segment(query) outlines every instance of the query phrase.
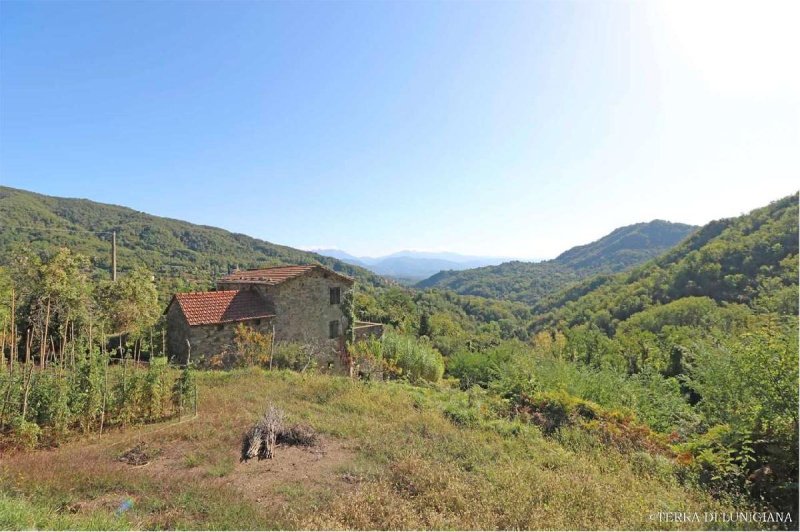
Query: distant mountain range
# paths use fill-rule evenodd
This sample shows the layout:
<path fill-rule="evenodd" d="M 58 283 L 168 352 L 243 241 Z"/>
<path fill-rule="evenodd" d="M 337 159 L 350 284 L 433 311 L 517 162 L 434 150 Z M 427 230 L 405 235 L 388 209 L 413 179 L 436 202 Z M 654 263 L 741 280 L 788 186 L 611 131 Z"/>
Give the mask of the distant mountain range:
<path fill-rule="evenodd" d="M 640 223 L 619 228 L 595 242 L 571 248 L 552 260 L 537 262 L 514 261 L 479 268 L 442 271 L 416 284 L 417 288 L 439 288 L 452 290 L 460 294 L 514 300 L 532 304 L 572 284 L 594 275 L 620 272 L 654 258 L 682 241 L 696 230 L 696 226 L 657 220 L 646 223 Z"/>
<path fill-rule="evenodd" d="M 432 252 L 405 250 L 379 257 L 358 257 L 338 249 L 315 249 L 315 253 L 334 258 L 353 265 L 366 268 L 380 275 L 391 277 L 402 280 L 417 281 L 427 278 L 443 270 L 461 270 L 497 264 L 510 260 L 510 257 L 491 257 L 464 255 L 448 252 Z"/>
<path fill-rule="evenodd" d="M 534 262 L 510 261 L 506 258 L 473 256 L 444 252 L 401 251 L 382 257 L 357 257 L 339 250 L 303 251 L 215 228 L 151 215 L 123 207 L 79 199 L 58 198 L 0 186 L 0 265 L 16 246 L 28 246 L 36 250 L 49 251 L 64 246 L 89 257 L 96 275 L 107 275 L 110 269 L 110 231 L 117 232 L 119 270 L 123 272 L 137 266 L 145 266 L 154 272 L 164 294 L 177 290 L 200 289 L 210 286 L 213 279 L 233 268 L 261 267 L 273 265 L 319 263 L 354 277 L 362 283 L 377 286 L 386 285 L 383 276 L 403 280 L 420 288 L 437 287 L 449 289 L 459 293 L 534 303 L 568 285 L 597 273 L 615 273 L 646 261 L 673 246 L 695 230 L 692 226 L 659 221 L 620 228 L 596 242 L 570 249 L 552 261 Z"/>

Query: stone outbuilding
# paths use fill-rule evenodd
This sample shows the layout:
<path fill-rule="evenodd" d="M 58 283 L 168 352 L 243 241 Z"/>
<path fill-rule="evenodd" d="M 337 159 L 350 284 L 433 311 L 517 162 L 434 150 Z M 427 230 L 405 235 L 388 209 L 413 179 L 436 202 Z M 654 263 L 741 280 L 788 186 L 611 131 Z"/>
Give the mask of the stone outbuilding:
<path fill-rule="evenodd" d="M 344 334 L 349 324 L 342 304 L 346 293 L 353 289 L 354 279 L 319 265 L 302 265 L 238 271 L 225 276 L 217 281 L 217 291 L 176 294 L 166 308 L 168 348 L 170 355 L 175 361 L 185 362 L 190 352 L 192 361 L 232 350 L 236 325 L 244 324 L 262 333 L 274 333 L 275 341 L 297 341 L 329 344 L 332 353 L 341 352 L 344 345 Z M 355 323 L 354 327 L 357 337 L 367 330 L 373 335 L 382 333 L 381 325 Z"/>

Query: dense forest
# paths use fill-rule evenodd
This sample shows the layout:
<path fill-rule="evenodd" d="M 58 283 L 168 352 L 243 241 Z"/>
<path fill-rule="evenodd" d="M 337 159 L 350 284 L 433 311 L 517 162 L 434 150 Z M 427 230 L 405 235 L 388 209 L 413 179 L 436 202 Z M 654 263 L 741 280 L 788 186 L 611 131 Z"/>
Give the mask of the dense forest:
<path fill-rule="evenodd" d="M 535 304 L 544 297 L 555 293 L 578 281 L 599 274 L 620 272 L 658 256 L 691 234 L 697 228 L 684 224 L 655 220 L 648 223 L 641 223 L 619 228 L 595 242 L 571 248 L 552 260 L 534 263 L 530 262 L 514 261 L 497 265 L 458 271 L 444 271 L 416 284 L 418 288 L 438 288 L 451 290 L 464 295 L 472 295 L 524 302 L 530 305 Z"/>
<path fill-rule="evenodd" d="M 209 288 L 216 277 L 226 274 L 233 268 L 266 267 L 285 264 L 319 263 L 356 278 L 361 284 L 382 285 L 386 281 L 367 270 L 335 259 L 211 227 L 151 215 L 123 207 L 79 199 L 58 198 L 0 186 L 0 254 L 7 256 L 22 243 L 39 252 L 52 253 L 60 247 L 66 247 L 89 258 L 94 276 L 107 275 L 111 268 L 111 232 L 116 230 L 118 249 L 118 268 L 121 273 L 144 267 L 154 274 L 163 294 L 173 291 Z"/>

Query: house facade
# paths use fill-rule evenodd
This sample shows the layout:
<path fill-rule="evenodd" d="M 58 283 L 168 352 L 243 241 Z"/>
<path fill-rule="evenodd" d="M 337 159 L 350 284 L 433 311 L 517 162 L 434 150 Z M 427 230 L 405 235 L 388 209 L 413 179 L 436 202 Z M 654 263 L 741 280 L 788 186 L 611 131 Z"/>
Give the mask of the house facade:
<path fill-rule="evenodd" d="M 233 348 L 236 327 L 242 323 L 262 333 L 274 333 L 275 341 L 296 341 L 329 344 L 332 358 L 336 357 L 343 343 L 343 336 L 349 324 L 342 305 L 346 293 L 353 288 L 354 279 L 319 265 L 302 265 L 238 271 L 218 279 L 216 291 L 175 294 L 166 310 L 168 347 L 170 355 L 177 362 L 185 363 L 188 357 L 193 361 L 222 353 Z"/>

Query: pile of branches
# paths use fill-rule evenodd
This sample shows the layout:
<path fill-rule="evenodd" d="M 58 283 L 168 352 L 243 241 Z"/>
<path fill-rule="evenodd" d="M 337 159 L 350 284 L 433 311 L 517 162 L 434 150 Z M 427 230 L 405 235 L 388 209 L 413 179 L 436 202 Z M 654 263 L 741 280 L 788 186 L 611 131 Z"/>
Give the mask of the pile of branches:
<path fill-rule="evenodd" d="M 284 412 L 280 409 L 270 405 L 263 417 L 250 429 L 246 432 L 243 438 L 240 461 L 247 461 L 253 458 L 260 460 L 273 458 L 277 437 L 283 426 Z"/>
<path fill-rule="evenodd" d="M 247 461 L 253 458 L 260 460 L 273 458 L 275 446 L 279 444 L 308 447 L 317 446 L 320 441 L 319 436 L 313 428 L 306 424 L 297 424 L 289 426 L 284 425 L 284 412 L 280 409 L 270 405 L 263 417 L 250 429 L 243 436 L 240 461 Z"/>
<path fill-rule="evenodd" d="M 138 466 L 147 465 L 153 457 L 159 454 L 160 450 L 156 449 L 150 449 L 143 443 L 139 443 L 134 447 L 126 451 L 117 457 L 118 460 L 129 465 Z"/>
<path fill-rule="evenodd" d="M 316 446 L 319 442 L 319 437 L 315 430 L 310 426 L 306 424 L 295 424 L 281 429 L 278 434 L 277 438 L 277 442 L 281 444 L 309 447 Z"/>

